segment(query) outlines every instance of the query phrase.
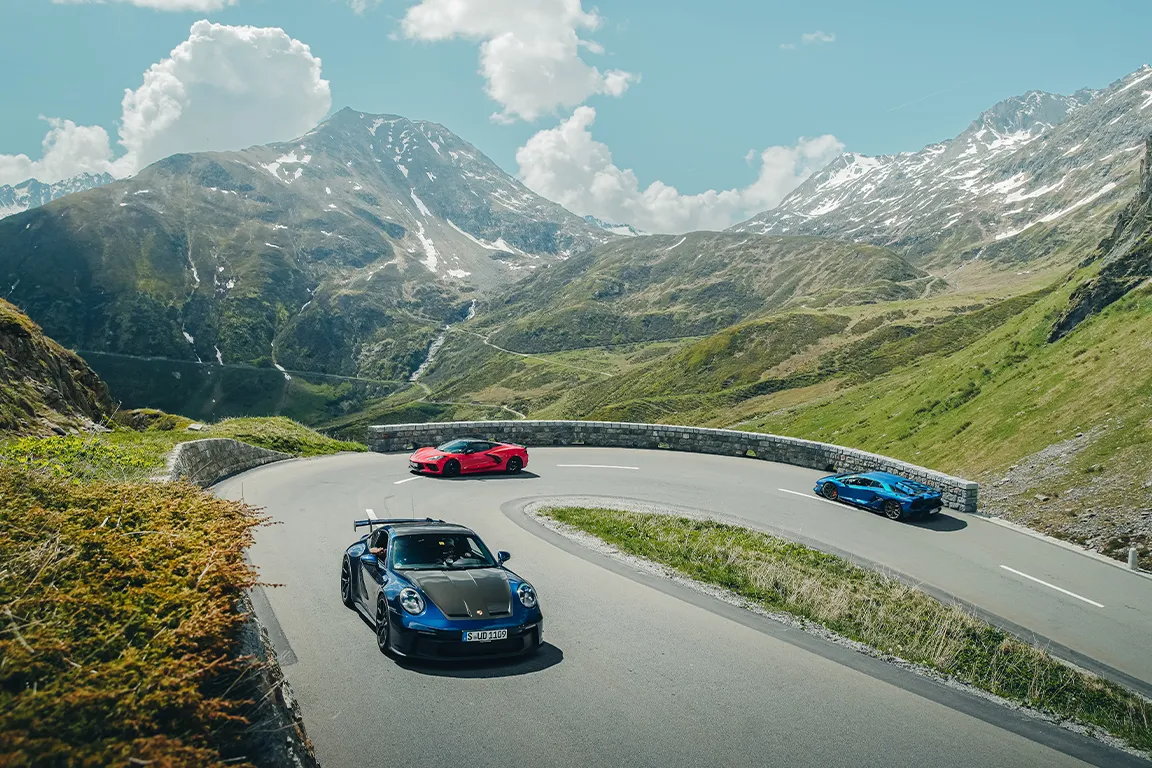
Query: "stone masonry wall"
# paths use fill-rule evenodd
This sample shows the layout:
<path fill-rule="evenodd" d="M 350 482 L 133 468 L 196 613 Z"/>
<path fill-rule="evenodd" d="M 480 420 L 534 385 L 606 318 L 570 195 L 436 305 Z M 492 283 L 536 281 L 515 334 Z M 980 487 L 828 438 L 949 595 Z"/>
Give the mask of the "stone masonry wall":
<path fill-rule="evenodd" d="M 805 467 L 829 472 L 888 471 L 919 481 L 943 491 L 945 507 L 972 513 L 977 511 L 978 484 L 884 456 L 825 443 L 753 432 L 668 425 L 586 421 L 521 421 L 447 422 L 374 426 L 368 428 L 368 444 L 374 452 L 404 451 L 427 445 L 436 445 L 456 437 L 465 436 L 517 443 L 527 446 L 586 446 L 674 450 L 701 453 L 747 457 Z"/>
<path fill-rule="evenodd" d="M 260 448 L 226 438 L 207 438 L 178 444 L 169 456 L 167 462 L 167 479 L 175 481 L 185 479 L 203 487 L 207 487 L 234 474 L 277 461 L 292 458 L 289 454 Z"/>

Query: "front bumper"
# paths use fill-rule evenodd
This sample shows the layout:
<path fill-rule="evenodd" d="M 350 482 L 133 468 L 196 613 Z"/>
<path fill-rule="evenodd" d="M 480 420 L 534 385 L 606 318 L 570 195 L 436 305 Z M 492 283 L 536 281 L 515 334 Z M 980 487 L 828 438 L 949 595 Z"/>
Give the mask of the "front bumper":
<path fill-rule="evenodd" d="M 409 466 L 411 472 L 421 472 L 438 473 L 440 472 L 440 468 L 438 464 L 430 462 L 418 462 L 410 459 Z"/>
<path fill-rule="evenodd" d="M 391 637 L 393 651 L 399 655 L 412 658 L 447 660 L 474 659 L 493 659 L 517 656 L 534 651 L 542 644 L 543 617 L 523 625 L 510 627 L 496 627 L 480 626 L 468 627 L 469 630 L 498 628 L 509 630 L 507 639 L 479 642 L 463 642 L 463 629 L 438 629 L 418 627 L 403 627 L 394 615 L 389 615 L 392 622 Z"/>

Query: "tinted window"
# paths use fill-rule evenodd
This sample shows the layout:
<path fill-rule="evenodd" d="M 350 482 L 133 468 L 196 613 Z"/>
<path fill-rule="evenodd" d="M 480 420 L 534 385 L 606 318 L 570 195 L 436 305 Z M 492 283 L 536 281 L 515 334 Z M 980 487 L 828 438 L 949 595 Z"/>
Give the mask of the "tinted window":
<path fill-rule="evenodd" d="M 437 450 L 438 450 L 448 453 L 462 453 L 469 443 L 464 440 L 454 440 L 438 446 Z"/>
<path fill-rule="evenodd" d="M 392 567 L 399 570 L 453 570 L 496 566 L 495 560 L 482 542 L 471 534 L 445 533 L 399 535 L 393 539 L 390 555 Z"/>

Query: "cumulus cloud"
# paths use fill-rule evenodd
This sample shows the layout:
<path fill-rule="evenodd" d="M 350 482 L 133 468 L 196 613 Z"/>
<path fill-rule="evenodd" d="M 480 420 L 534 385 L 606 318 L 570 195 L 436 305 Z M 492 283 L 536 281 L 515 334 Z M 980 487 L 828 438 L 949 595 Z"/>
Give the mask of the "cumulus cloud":
<path fill-rule="evenodd" d="M 607 221 L 626 222 L 645 231 L 656 233 L 678 233 L 700 229 L 720 230 L 778 204 L 791 190 L 844 151 L 843 145 L 832 135 L 800 139 L 794 147 L 774 146 L 748 155 L 747 160 L 759 164 L 758 178 L 745 188 L 686 195 L 657 180 L 642 189 L 634 171 L 615 166 L 609 147 L 593 139 L 590 129 L 596 115 L 594 108 L 578 107 L 570 118 L 555 128 L 538 132 L 516 153 L 520 177 L 528 187 L 581 215 L 590 214 Z"/>
<path fill-rule="evenodd" d="M 51 0 L 56 4 L 84 4 L 112 2 L 128 3 L 135 6 L 164 11 L 196 11 L 201 12 L 218 11 L 227 6 L 236 4 L 239 0 Z"/>
<path fill-rule="evenodd" d="M 321 78 L 321 61 L 304 45 L 278 28 L 228 26 L 200 20 L 191 26 L 189 38 L 145 72 L 140 88 L 124 91 L 118 141 L 125 153 L 113 159 L 106 130 L 97 126 L 78 126 L 67 120 L 51 120 L 42 160 L 33 161 L 23 155 L 0 155 L 0 184 L 33 176 L 48 183 L 85 171 L 106 170 L 119 177 L 130 175 L 147 165 L 173 153 L 233 149 L 292 138 L 313 128 L 331 109 L 329 82 Z"/>
<path fill-rule="evenodd" d="M 402 33 L 410 39 L 436 41 L 460 38 L 481 42 L 480 64 L 488 95 L 504 107 L 494 118 L 505 122 L 518 118 L 531 121 L 562 108 L 570 108 L 597 94 L 620 96 L 637 78 L 634 74 L 619 70 L 602 71 L 581 59 L 581 49 L 593 54 L 604 53 L 600 44 L 579 37 L 579 31 L 598 29 L 601 20 L 595 12 L 584 12 L 580 0 L 535 0 L 527 4 L 521 0 L 423 0 L 408 10 L 402 22 Z"/>
<path fill-rule="evenodd" d="M 49 129 L 42 143 L 42 158 L 34 161 L 26 155 L 0 155 L 0 184 L 13 184 L 32 178 L 48 181 L 55 181 L 85 172 L 98 173 L 112 172 L 110 139 L 104 128 L 97 126 L 78 126 L 71 120 L 40 117 L 49 123 Z"/>

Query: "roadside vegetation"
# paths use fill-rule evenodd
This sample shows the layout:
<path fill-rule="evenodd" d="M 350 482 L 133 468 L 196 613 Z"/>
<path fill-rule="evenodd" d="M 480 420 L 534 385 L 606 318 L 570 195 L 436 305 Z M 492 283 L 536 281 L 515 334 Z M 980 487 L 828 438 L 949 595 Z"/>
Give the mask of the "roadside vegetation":
<path fill-rule="evenodd" d="M 286 764 L 284 732 L 264 733 L 277 722 L 275 691 L 269 690 L 259 647 L 243 604 L 244 592 L 256 584 L 256 573 L 243 559 L 254 529 L 265 520 L 244 504 L 219 499 L 190 484 L 148 482 L 162 470 L 166 454 L 180 442 L 207 437 L 225 437 L 302 457 L 367 449 L 363 445 L 334 440 L 284 418 L 233 418 L 189 432 L 190 419 L 150 410 L 117 413 L 110 432 L 47 437 L 12 437 L 0 443 L 0 684 L 0 765 L 155 765 L 170 768 L 216 765 L 258 766 Z"/>
<path fill-rule="evenodd" d="M 178 443 L 205 438 L 230 438 L 252 445 L 301 457 L 324 455 L 347 451 L 365 452 L 368 448 L 360 443 L 332 439 L 283 417 L 248 418 L 227 419 L 215 424 L 205 425 L 198 431 L 189 431 L 192 419 L 153 410 L 119 412 L 112 423 L 111 432 L 51 437 L 14 437 L 0 442 L 0 465 L 42 470 L 57 477 L 85 480 L 143 481 L 156 474 L 163 468 L 165 457 Z"/>
<path fill-rule="evenodd" d="M 188 484 L 72 483 L 39 471 L 0 468 L 0 678 L 0 763 L 7 766 L 118 765 L 206 766 L 228 760 L 232 766 L 255 766 L 249 728 L 261 706 L 255 680 L 260 661 L 241 654 L 238 645 L 246 615 L 237 608 L 244 591 L 255 584 L 256 572 L 242 560 L 260 518 L 243 504 L 218 499 Z"/>
<path fill-rule="evenodd" d="M 944 603 L 893 578 L 846 561 L 770 535 L 718 522 L 605 509 L 558 507 L 539 510 L 545 517 L 592 535 L 626 553 L 666 566 L 692 579 L 723 588 L 770 611 L 782 611 L 888 654 L 930 669 L 948 677 L 1063 720 L 1095 726 L 1145 752 L 1152 752 L 1152 703 L 1115 684 L 1067 666 L 1021 640 L 978 619 L 959 605 Z"/>

